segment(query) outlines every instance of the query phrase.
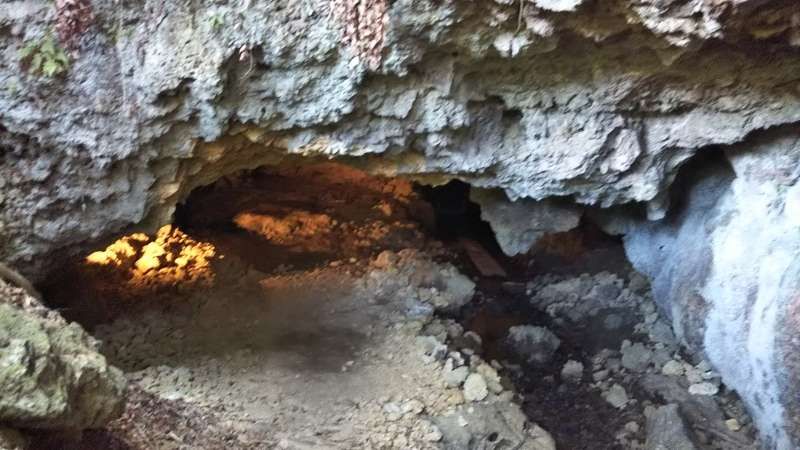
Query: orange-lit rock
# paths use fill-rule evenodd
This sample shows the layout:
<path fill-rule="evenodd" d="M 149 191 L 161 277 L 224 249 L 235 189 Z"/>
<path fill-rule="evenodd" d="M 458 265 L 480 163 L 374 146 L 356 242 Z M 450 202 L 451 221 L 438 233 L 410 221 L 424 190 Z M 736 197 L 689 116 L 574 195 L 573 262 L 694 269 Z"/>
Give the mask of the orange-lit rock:
<path fill-rule="evenodd" d="M 261 235 L 276 243 L 285 244 L 297 243 L 307 237 L 329 233 L 334 223 L 329 215 L 312 213 L 305 211 L 299 210 L 290 212 L 282 217 L 262 214 L 244 213 L 237 215 L 234 220 L 239 227 Z"/>
<path fill-rule="evenodd" d="M 167 252 L 156 242 L 150 242 L 142 250 L 142 256 L 136 260 L 135 265 L 140 272 L 145 273 L 151 270 L 156 270 L 160 268 L 163 263 L 167 262 Z"/>
<path fill-rule="evenodd" d="M 84 264 L 76 269 L 77 273 L 68 275 L 76 278 L 83 289 L 78 293 L 63 294 L 81 296 L 80 303 L 92 317 L 87 322 L 103 321 L 115 315 L 120 306 L 126 302 L 140 304 L 143 298 L 157 300 L 161 293 L 174 293 L 175 289 L 185 290 L 209 286 L 214 280 L 212 261 L 218 256 L 213 244 L 197 241 L 173 226 L 163 226 L 153 237 L 138 233 L 120 238 L 105 249 L 90 253 L 84 260 Z"/>

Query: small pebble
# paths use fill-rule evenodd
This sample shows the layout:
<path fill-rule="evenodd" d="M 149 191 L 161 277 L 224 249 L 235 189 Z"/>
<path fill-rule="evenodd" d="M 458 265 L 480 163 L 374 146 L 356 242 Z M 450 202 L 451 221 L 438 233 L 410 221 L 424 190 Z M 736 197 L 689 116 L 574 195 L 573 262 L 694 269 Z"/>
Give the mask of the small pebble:
<path fill-rule="evenodd" d="M 603 393 L 603 396 L 608 403 L 617 408 L 620 409 L 624 408 L 627 404 L 629 399 L 625 390 L 622 386 L 618 384 L 613 384 L 607 391 Z"/>
<path fill-rule="evenodd" d="M 684 372 L 683 364 L 678 361 L 674 360 L 670 360 L 663 366 L 661 371 L 663 375 L 672 376 L 682 376 Z"/>
<path fill-rule="evenodd" d="M 604 370 L 600 370 L 593 373 L 592 377 L 595 382 L 599 382 L 607 379 L 609 375 L 609 370 L 607 369 L 602 369 Z"/>
<path fill-rule="evenodd" d="M 578 383 L 582 380 L 584 366 L 581 362 L 573 360 L 568 360 L 564 365 L 561 371 L 562 380 L 573 383 Z"/>
<path fill-rule="evenodd" d="M 719 390 L 717 386 L 711 383 L 707 382 L 702 382 L 690 385 L 688 390 L 690 394 L 695 395 L 704 395 L 709 396 L 717 394 Z"/>
<path fill-rule="evenodd" d="M 624 429 L 629 433 L 636 433 L 638 432 L 640 428 L 638 424 L 634 421 L 630 421 L 625 424 Z"/>
<path fill-rule="evenodd" d="M 480 374 L 472 373 L 466 378 L 463 389 L 465 401 L 480 401 L 485 399 L 488 395 L 488 388 L 485 379 Z"/>
<path fill-rule="evenodd" d="M 732 418 L 725 421 L 725 424 L 729 430 L 734 431 L 738 431 L 741 429 L 741 425 L 737 419 L 733 418 Z"/>

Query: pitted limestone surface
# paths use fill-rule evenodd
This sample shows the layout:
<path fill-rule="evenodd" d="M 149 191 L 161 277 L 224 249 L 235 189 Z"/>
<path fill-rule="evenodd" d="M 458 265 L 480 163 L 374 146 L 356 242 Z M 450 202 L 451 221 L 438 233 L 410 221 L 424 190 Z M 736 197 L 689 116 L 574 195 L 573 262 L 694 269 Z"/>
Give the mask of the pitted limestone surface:
<path fill-rule="evenodd" d="M 501 188 L 512 199 L 570 196 L 580 203 L 606 206 L 633 201 L 648 202 L 654 218 L 664 214 L 666 191 L 679 165 L 703 146 L 742 142 L 751 131 L 800 120 L 800 101 L 791 83 L 800 65 L 791 48 L 796 30 L 783 4 L 755 10 L 754 2 L 615 2 L 591 5 L 585 2 L 437 2 L 421 0 L 394 1 L 387 10 L 382 62 L 377 68 L 361 60 L 350 46 L 340 45 L 341 27 L 327 0 L 281 3 L 240 1 L 217 5 L 175 2 L 120 3 L 94 0 L 95 24 L 82 36 L 80 49 L 64 78 L 46 80 L 25 72 L 11 56 L 0 67 L 0 144 L 4 150 L 0 170 L 2 258 L 24 263 L 32 274 L 42 262 L 33 258 L 63 248 L 78 250 L 88 242 L 136 224 L 151 229 L 167 222 L 175 204 L 196 187 L 238 169 L 273 163 L 289 156 L 361 157 L 372 171 L 410 174 L 433 184 L 456 176 L 479 186 Z M 48 1 L 19 1 L 0 12 L 3 37 L 0 50 L 9 55 L 46 34 L 54 13 Z M 744 44 L 769 37 L 774 54 L 769 56 Z M 719 45 L 700 47 L 709 38 L 720 39 Z"/>

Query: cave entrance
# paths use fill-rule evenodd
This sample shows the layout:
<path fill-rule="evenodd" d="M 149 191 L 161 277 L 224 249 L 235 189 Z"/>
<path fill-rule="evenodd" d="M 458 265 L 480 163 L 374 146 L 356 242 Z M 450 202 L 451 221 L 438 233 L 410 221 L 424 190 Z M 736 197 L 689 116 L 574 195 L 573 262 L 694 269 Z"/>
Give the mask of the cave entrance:
<path fill-rule="evenodd" d="M 335 162 L 301 166 L 267 167 L 226 177 L 212 185 L 198 189 L 176 210 L 176 225 L 190 234 L 213 243 L 224 254 L 236 255 L 259 270 L 267 272 L 277 270 L 306 269 L 325 264 L 344 264 L 369 257 L 382 250 L 400 250 L 421 245 L 423 236 L 416 220 L 429 213 L 427 204 L 415 193 L 413 184 L 408 180 L 372 177 L 356 169 Z"/>
<path fill-rule="evenodd" d="M 267 166 L 226 176 L 209 185 L 197 188 L 177 207 L 172 224 L 163 227 L 153 234 L 133 233 L 124 236 L 53 277 L 44 289 L 50 302 L 68 317 L 90 328 L 114 320 L 127 313 L 181 304 L 167 300 L 213 285 L 220 272 L 241 270 L 265 273 L 288 273 L 329 267 L 352 266 L 355 271 L 360 263 L 385 250 L 397 252 L 406 248 L 423 248 L 428 244 L 426 231 L 435 228 L 435 217 L 430 205 L 416 191 L 416 186 L 408 180 L 373 177 L 359 170 L 336 162 L 301 165 Z"/>
<path fill-rule="evenodd" d="M 667 323 L 659 318 L 646 281 L 629 266 L 620 241 L 585 219 L 572 231 L 544 235 L 528 253 L 512 257 L 503 255 L 478 205 L 470 201 L 470 185 L 456 180 L 440 186 L 422 186 L 405 179 L 374 177 L 346 165 L 327 163 L 275 166 L 237 173 L 195 190 L 176 210 L 175 221 L 152 234 L 132 233 L 93 253 L 62 274 L 46 290 L 46 297 L 69 318 L 81 322 L 101 340 L 103 353 L 131 379 L 131 398 L 125 418 L 103 430 L 88 433 L 79 446 L 128 438 L 143 448 L 162 448 L 176 439 L 192 448 L 493 448 L 498 444 L 518 448 L 550 448 L 550 435 L 561 448 L 588 449 L 637 448 L 646 439 L 645 412 L 667 402 L 685 405 L 695 423 L 707 423 L 708 401 L 698 411 L 682 383 L 701 372 L 702 363 L 685 358 Z M 747 420 L 735 399 L 725 396 L 726 415 Z M 719 439 L 742 439 L 715 428 Z M 661 376 L 669 364 L 672 378 Z"/>

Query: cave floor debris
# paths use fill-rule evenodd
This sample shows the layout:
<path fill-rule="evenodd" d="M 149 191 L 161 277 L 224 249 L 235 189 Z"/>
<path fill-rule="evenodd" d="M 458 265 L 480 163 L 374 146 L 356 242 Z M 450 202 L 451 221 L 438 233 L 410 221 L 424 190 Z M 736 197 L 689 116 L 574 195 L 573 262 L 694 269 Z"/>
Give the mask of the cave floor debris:
<path fill-rule="evenodd" d="M 752 427 L 738 402 L 703 362 L 685 359 L 666 325 L 657 315 L 645 282 L 630 271 L 618 251 L 607 246 L 585 249 L 573 234 L 543 241 L 534 260 L 491 255 L 505 268 L 483 277 L 462 244 L 482 245 L 474 235 L 443 244 L 423 232 L 418 222 L 432 222 L 432 213 L 407 182 L 378 180 L 339 166 L 323 165 L 308 168 L 268 169 L 225 180 L 199 192 L 178 214 L 180 229 L 165 226 L 156 237 L 129 236 L 90 256 L 87 265 L 70 274 L 81 288 L 58 295 L 65 314 L 92 328 L 109 359 L 125 371 L 131 389 L 125 414 L 106 428 L 85 432 L 79 440 L 58 440 L 59 448 L 156 449 L 282 448 L 287 449 L 416 448 L 635 449 L 652 448 L 660 430 L 648 417 L 679 413 L 698 449 L 754 448 Z M 508 344 L 508 330 L 516 326 L 546 327 L 559 341 L 551 355 L 534 364 Z M 690 389 L 717 390 L 721 394 L 696 396 Z M 40 448 L 54 448 L 50 438 L 41 440 Z"/>

